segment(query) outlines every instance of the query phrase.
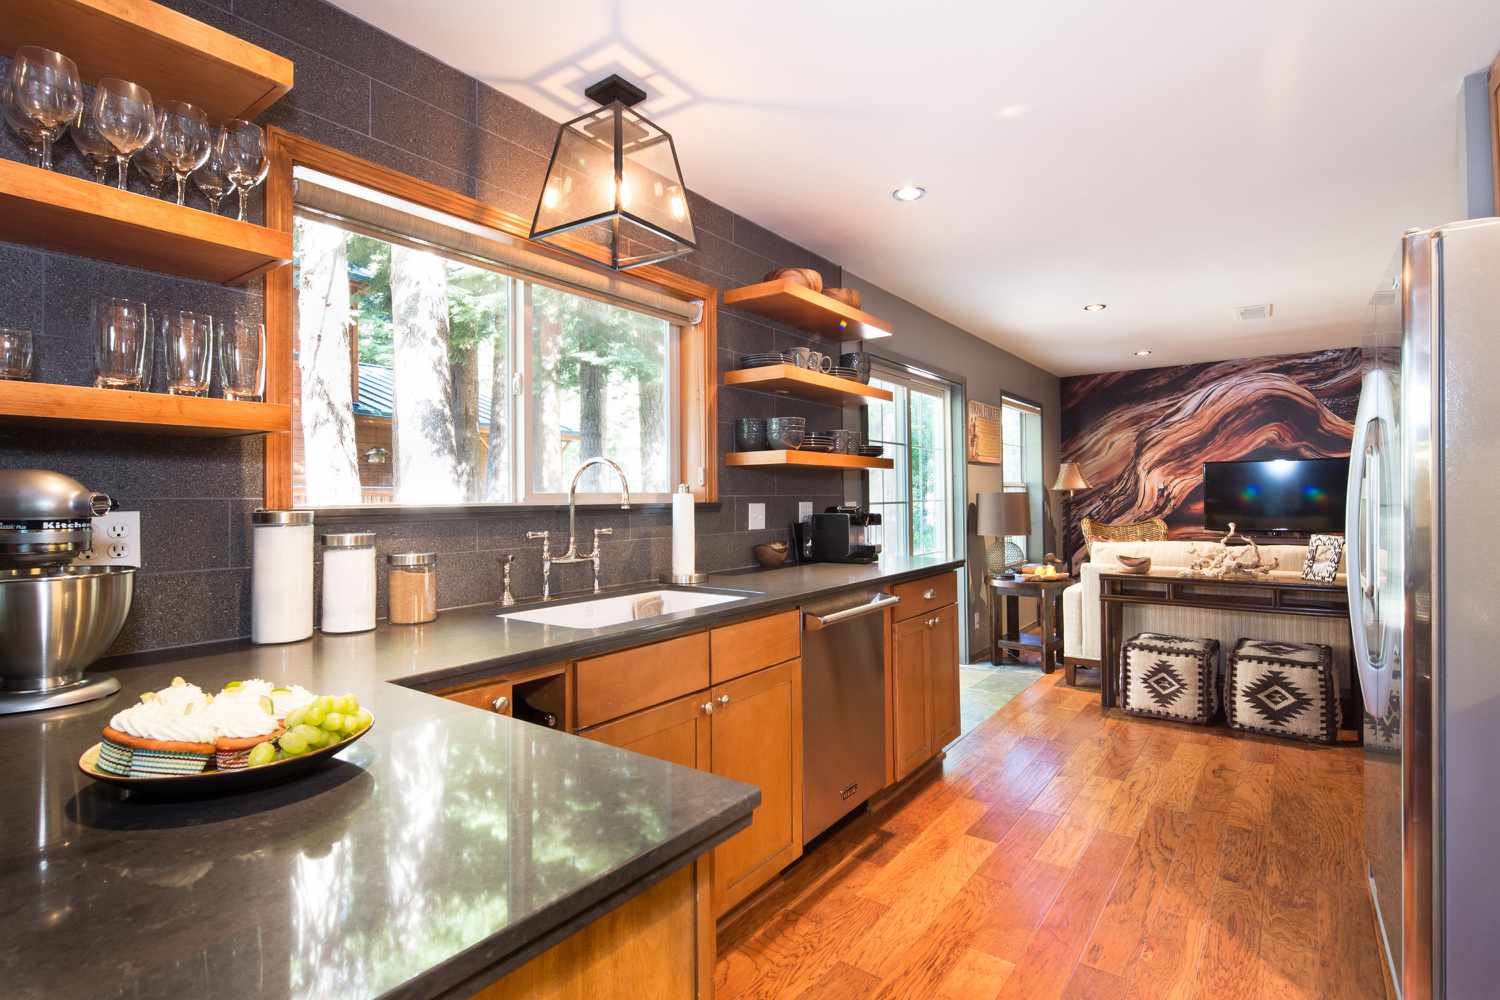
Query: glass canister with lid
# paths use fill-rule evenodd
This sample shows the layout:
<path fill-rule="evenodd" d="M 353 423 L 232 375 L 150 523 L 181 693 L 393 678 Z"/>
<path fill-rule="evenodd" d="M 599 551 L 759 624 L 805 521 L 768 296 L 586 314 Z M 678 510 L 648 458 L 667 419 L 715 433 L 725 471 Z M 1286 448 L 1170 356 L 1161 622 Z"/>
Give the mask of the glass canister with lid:
<path fill-rule="evenodd" d="M 388 571 L 388 617 L 391 624 L 417 624 L 433 621 L 437 616 L 436 554 L 431 552 L 392 553 L 387 557 Z"/>
<path fill-rule="evenodd" d="M 376 567 L 375 536 L 373 532 L 325 533 L 322 537 L 324 552 L 323 558 L 321 630 L 325 633 L 351 633 L 371 630 L 376 626 Z"/>

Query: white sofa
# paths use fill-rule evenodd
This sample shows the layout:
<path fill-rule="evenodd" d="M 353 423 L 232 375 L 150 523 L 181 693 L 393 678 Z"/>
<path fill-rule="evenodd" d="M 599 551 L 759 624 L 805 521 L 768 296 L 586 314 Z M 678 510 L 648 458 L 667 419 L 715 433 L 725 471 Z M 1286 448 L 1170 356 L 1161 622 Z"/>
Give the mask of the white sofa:
<path fill-rule="evenodd" d="M 1336 620 L 1159 606 L 1131 606 L 1126 609 L 1124 634 L 1128 636 L 1147 630 L 1194 637 L 1217 638 L 1226 655 L 1240 636 L 1287 641 L 1321 642 L 1335 647 L 1336 658 L 1346 662 L 1350 642 L 1347 624 Z M 1100 573 L 1120 570 L 1119 556 L 1150 556 L 1153 569 L 1179 569 L 1221 547 L 1217 542 L 1168 540 L 1149 542 L 1092 542 L 1089 561 L 1081 566 L 1080 580 L 1063 591 L 1064 655 L 1070 659 L 1098 661 L 1100 654 Z M 1261 545 L 1262 559 L 1274 561 L 1273 577 L 1299 580 L 1307 552 L 1306 545 Z M 1342 561 L 1338 581 L 1343 584 Z"/>

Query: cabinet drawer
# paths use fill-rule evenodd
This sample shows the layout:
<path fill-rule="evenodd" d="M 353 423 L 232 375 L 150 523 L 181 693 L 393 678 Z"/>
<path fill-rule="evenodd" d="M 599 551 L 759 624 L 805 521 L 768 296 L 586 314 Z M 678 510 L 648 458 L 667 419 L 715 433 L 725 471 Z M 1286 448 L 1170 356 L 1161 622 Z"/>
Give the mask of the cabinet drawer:
<path fill-rule="evenodd" d="M 576 699 L 576 724 L 580 729 L 707 688 L 709 684 L 709 635 L 705 632 L 578 661 L 575 681 Z"/>
<path fill-rule="evenodd" d="M 798 657 L 800 653 L 800 612 L 794 610 L 733 625 L 712 629 L 710 633 L 711 654 L 710 665 L 712 682 L 716 684 Z"/>
<path fill-rule="evenodd" d="M 508 680 L 475 687 L 445 695 L 450 700 L 506 715 L 512 715 L 511 697 L 512 693 L 512 682 Z"/>
<path fill-rule="evenodd" d="M 898 584 L 892 587 L 892 593 L 901 598 L 901 603 L 894 608 L 894 620 L 900 621 L 922 614 L 927 614 L 946 605 L 955 604 L 957 599 L 956 574 L 950 571 L 942 574 Z"/>

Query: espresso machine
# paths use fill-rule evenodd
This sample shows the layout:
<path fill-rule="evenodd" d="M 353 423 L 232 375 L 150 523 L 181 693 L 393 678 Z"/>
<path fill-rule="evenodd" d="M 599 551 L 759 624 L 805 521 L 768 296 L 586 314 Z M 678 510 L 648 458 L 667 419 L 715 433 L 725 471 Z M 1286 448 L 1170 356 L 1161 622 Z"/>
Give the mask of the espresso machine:
<path fill-rule="evenodd" d="M 858 503 L 848 503 L 811 515 L 811 519 L 797 525 L 798 554 L 804 562 L 873 563 L 879 560 L 881 550 L 881 515 L 864 511 Z"/>
<path fill-rule="evenodd" d="M 131 606 L 135 569 L 126 567 L 74 565 L 75 558 L 91 549 L 92 518 L 113 508 L 109 496 L 91 491 L 70 477 L 43 469 L 0 470 L 0 715 L 59 707 L 108 696 L 119 689 L 119 681 L 109 676 L 84 677 L 84 670 L 106 652 L 123 628 Z"/>

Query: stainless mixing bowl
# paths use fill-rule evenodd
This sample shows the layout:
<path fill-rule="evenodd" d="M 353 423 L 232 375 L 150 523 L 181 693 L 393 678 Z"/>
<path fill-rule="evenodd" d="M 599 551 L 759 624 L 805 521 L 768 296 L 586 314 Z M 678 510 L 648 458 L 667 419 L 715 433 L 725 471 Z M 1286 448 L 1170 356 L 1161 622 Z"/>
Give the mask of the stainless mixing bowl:
<path fill-rule="evenodd" d="M 14 570 L 0 572 L 0 692 L 46 691 L 78 682 L 87 667 L 104 654 L 123 628 L 131 606 L 135 568 L 83 567 L 58 571 Z"/>

